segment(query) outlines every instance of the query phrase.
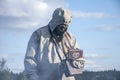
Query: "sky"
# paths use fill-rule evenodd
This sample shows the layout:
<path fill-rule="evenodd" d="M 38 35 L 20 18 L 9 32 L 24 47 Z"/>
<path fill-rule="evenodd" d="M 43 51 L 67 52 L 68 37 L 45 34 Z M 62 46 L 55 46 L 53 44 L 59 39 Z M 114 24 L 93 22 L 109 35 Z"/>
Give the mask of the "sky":
<path fill-rule="evenodd" d="M 34 31 L 39 28 L 48 24 L 51 18 L 53 12 L 56 8 L 61 7 L 66 8 L 71 10 L 73 17 L 72 21 L 69 26 L 68 32 L 71 32 L 75 37 L 81 49 L 83 49 L 85 60 L 86 58 L 85 66 L 84 70 L 94 71 L 109 70 L 116 68 L 114 69 L 120 70 L 120 65 L 119 61 L 120 55 L 120 35 L 119 37 L 120 31 L 120 1 L 118 0 L 0 0 L 0 59 L 5 58 L 7 62 L 6 61 L 6 65 L 11 71 L 16 72 L 20 72 L 24 70 L 24 58 L 26 51 L 27 45 L 30 37 L 33 32 Z"/>

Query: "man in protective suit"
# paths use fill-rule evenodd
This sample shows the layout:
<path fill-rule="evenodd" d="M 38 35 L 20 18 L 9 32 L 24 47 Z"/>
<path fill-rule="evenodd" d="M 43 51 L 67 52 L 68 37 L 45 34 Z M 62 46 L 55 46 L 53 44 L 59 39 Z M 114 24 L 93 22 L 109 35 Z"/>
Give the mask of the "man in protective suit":
<path fill-rule="evenodd" d="M 34 32 L 33 33 L 29 41 L 25 57 L 24 62 L 25 68 L 25 72 L 28 79 L 29 80 L 75 80 L 74 76 L 67 77 L 62 71 L 60 66 L 61 62 L 60 57 L 61 55 L 61 59 L 64 60 L 66 58 L 65 55 L 68 51 L 67 49 L 72 47 L 75 48 L 79 48 L 75 39 L 71 34 L 67 32 L 68 27 L 70 22 L 71 22 L 72 16 L 70 11 L 66 9 L 58 8 L 54 11 L 54 12 L 51 20 L 48 25 L 43 27 L 39 29 Z M 59 52 L 59 56 L 58 54 Z"/>

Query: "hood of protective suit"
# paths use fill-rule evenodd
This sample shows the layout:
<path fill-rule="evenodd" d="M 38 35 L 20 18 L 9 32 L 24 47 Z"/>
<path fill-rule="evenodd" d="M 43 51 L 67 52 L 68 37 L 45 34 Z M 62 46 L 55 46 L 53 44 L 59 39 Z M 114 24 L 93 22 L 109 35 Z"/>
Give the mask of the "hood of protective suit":
<path fill-rule="evenodd" d="M 52 18 L 50 22 L 49 23 L 50 28 L 52 32 L 53 32 L 53 31 L 58 25 L 63 24 L 69 25 L 70 21 L 71 23 L 72 16 L 71 12 L 69 10 L 61 8 L 57 8 L 54 12 L 52 16 Z"/>

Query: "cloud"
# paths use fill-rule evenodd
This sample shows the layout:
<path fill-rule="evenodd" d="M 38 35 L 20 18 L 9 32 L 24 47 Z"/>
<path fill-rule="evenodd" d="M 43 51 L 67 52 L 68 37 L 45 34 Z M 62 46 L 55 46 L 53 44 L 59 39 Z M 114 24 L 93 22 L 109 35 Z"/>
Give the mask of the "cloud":
<path fill-rule="evenodd" d="M 98 60 L 88 59 L 86 59 L 85 66 L 84 70 L 95 71 L 101 71 L 108 70 L 108 68 L 111 69 L 111 68 L 107 66 L 103 66 L 103 63 L 102 66 Z"/>
<path fill-rule="evenodd" d="M 12 72 L 17 73 L 24 71 L 24 65 L 23 64 L 25 63 L 21 63 L 20 62 L 16 63 L 7 63 L 7 66 L 9 66 L 9 68 Z"/>
<path fill-rule="evenodd" d="M 84 70 L 93 71 L 103 71 L 108 69 L 100 65 L 94 64 L 88 64 L 90 65 L 86 65 L 84 69 Z"/>
<path fill-rule="evenodd" d="M 1 54 L 0 52 L 0 59 L 1 61 L 4 57 L 5 61 L 8 57 L 8 55 L 6 54 Z"/>
<path fill-rule="evenodd" d="M 53 10 L 58 7 L 66 7 L 69 5 L 63 1 L 65 0 L 59 0 L 61 1 L 55 0 L 1 0 L 0 5 L 0 25 L 1 23 L 0 28 L 3 29 L 9 29 L 13 28 L 12 29 L 16 28 L 21 29 L 29 29 L 34 28 L 39 25 L 40 26 L 46 25 L 50 19 L 52 14 Z"/>
<path fill-rule="evenodd" d="M 99 60 L 104 59 L 102 58 L 106 58 L 107 57 L 101 54 L 93 53 L 90 54 L 85 54 L 85 60 L 86 58 L 85 65 L 85 69 L 83 70 L 96 71 L 105 70 L 105 66 L 104 68 L 103 66 L 99 64 Z"/>
<path fill-rule="evenodd" d="M 107 66 L 103 64 L 100 64 L 100 62 L 93 60 L 86 60 L 85 66 L 84 70 L 93 71 L 100 71 L 109 70 L 113 69 L 113 66 L 108 65 L 110 66 L 107 65 Z"/>
<path fill-rule="evenodd" d="M 105 56 L 105 55 L 94 53 L 90 53 L 92 54 L 85 54 L 85 58 L 88 59 L 93 59 L 104 58 Z"/>
<path fill-rule="evenodd" d="M 79 18 L 104 18 L 108 16 L 107 14 L 100 12 L 85 12 L 77 10 L 76 11 L 72 11 L 74 17 Z"/>
<path fill-rule="evenodd" d="M 102 31 L 113 31 L 120 30 L 120 24 L 115 24 L 117 25 L 101 25 L 95 28 L 95 30 Z"/>
<path fill-rule="evenodd" d="M 12 71 L 16 73 L 21 72 L 24 70 L 24 58 L 25 54 L 23 53 L 8 53 L 4 54 L 0 54 L 0 59 L 1 61 L 3 57 L 6 61 L 6 66 Z"/>

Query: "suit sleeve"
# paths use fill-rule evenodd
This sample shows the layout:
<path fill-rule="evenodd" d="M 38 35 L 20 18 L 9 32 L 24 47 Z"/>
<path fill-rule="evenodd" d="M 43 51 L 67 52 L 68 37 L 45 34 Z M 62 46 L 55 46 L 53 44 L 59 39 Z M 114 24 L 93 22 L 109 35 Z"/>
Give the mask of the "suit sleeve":
<path fill-rule="evenodd" d="M 37 62 L 35 58 L 36 54 L 37 56 L 37 52 L 39 45 L 39 38 L 37 34 L 37 33 L 34 32 L 31 37 L 28 43 L 27 49 L 24 61 L 25 71 L 26 77 L 27 75 L 28 80 L 39 80 L 39 77 L 37 73 Z"/>

